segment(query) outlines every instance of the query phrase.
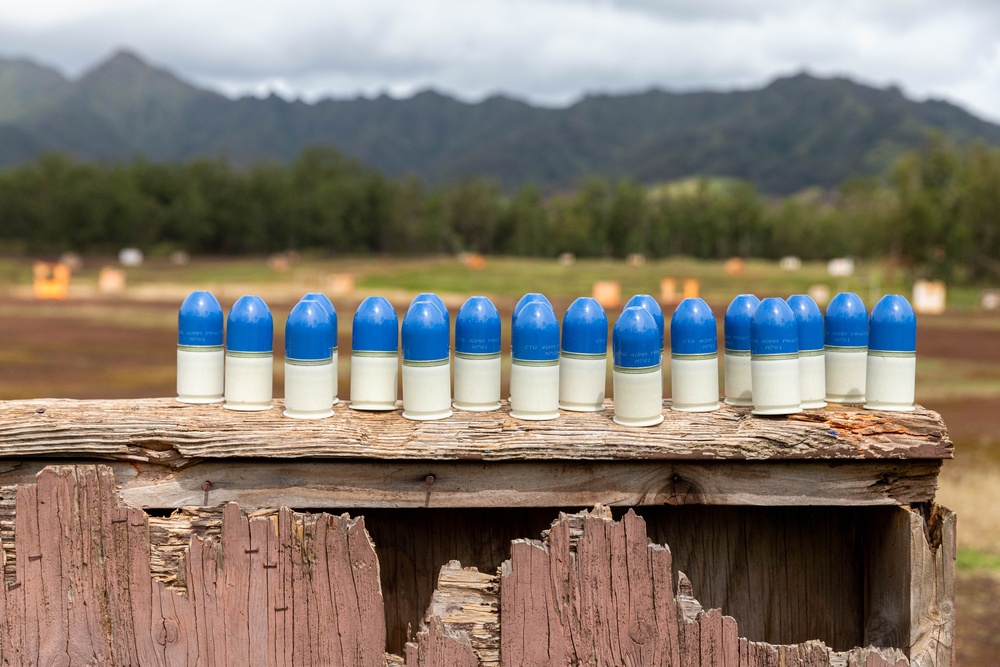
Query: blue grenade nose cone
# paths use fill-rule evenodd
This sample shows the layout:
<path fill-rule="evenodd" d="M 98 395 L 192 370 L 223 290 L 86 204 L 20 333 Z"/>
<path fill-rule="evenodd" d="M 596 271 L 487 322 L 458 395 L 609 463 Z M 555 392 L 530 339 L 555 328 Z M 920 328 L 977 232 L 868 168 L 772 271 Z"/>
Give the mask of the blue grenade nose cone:
<path fill-rule="evenodd" d="M 447 307 L 442 299 L 435 293 L 420 293 L 415 297 L 411 303 L 411 308 L 415 303 L 429 302 L 435 304 L 442 312 L 444 314 L 445 320 L 450 326 L 450 314 Z"/>
<path fill-rule="evenodd" d="M 752 294 L 740 294 L 732 301 L 726 311 L 724 319 L 724 340 L 726 349 L 736 351 L 750 351 L 750 326 L 753 314 L 760 302 L 759 298 Z"/>
<path fill-rule="evenodd" d="M 901 295 L 886 295 L 880 299 L 871 312 L 869 345 L 870 349 L 879 351 L 916 352 L 916 316 L 911 306 L 905 297 Z"/>
<path fill-rule="evenodd" d="M 455 326 L 455 348 L 457 353 L 476 354 L 498 354 L 501 350 L 501 320 L 497 309 L 491 301 L 485 296 L 473 296 L 466 301 L 457 314 Z"/>
<path fill-rule="evenodd" d="M 512 324 L 512 357 L 519 360 L 530 361 L 551 361 L 558 360 L 560 343 L 559 324 L 552 308 L 547 302 L 536 301 L 528 303 L 514 316 Z"/>
<path fill-rule="evenodd" d="M 372 296 L 365 299 L 359 306 L 353 318 L 352 333 L 352 352 L 383 352 L 396 353 L 398 349 L 399 321 L 395 311 L 388 300 L 380 296 Z"/>
<path fill-rule="evenodd" d="M 601 305 L 594 299 L 589 297 L 580 297 L 571 304 L 564 315 L 562 330 L 562 341 L 561 348 L 563 352 L 582 354 L 607 354 L 608 319 Z"/>
<path fill-rule="evenodd" d="M 301 300 L 313 300 L 320 303 L 331 319 L 332 333 L 332 348 L 338 348 L 338 317 L 335 309 L 329 298 L 324 294 L 320 292 L 310 292 L 303 296 Z"/>
<path fill-rule="evenodd" d="M 320 302 L 310 299 L 302 299 L 292 309 L 286 321 L 285 330 L 285 356 L 290 359 L 305 360 L 324 360 L 332 357 L 332 324 L 330 316 Z"/>
<path fill-rule="evenodd" d="M 527 293 L 521 297 L 515 306 L 513 312 L 512 319 L 515 319 L 522 309 L 528 304 L 538 302 L 545 304 L 549 309 L 554 311 L 550 302 L 542 293 Z"/>
<path fill-rule="evenodd" d="M 185 298 L 179 310 L 178 317 L 178 345 L 193 346 L 215 347 L 223 345 L 223 311 L 217 299 L 210 293 L 206 291 L 194 291 Z"/>
<path fill-rule="evenodd" d="M 798 339 L 798 325 L 794 314 L 790 306 L 783 300 L 779 298 L 767 298 L 762 301 L 755 311 L 751 323 L 751 354 L 758 355 L 796 354 L 799 350 Z"/>
<path fill-rule="evenodd" d="M 647 294 L 641 294 L 632 296 L 625 305 L 625 308 L 636 306 L 644 308 L 654 318 L 660 333 L 660 346 L 662 351 L 664 346 L 665 336 L 665 320 L 662 309 L 657 301 L 651 296 Z"/>
<path fill-rule="evenodd" d="M 237 352 L 272 352 L 273 344 L 273 318 L 265 302 L 258 296 L 242 296 L 235 303 L 229 313 L 227 323 L 227 350 Z"/>
<path fill-rule="evenodd" d="M 824 328 L 823 317 L 817 304 L 811 297 L 805 294 L 797 294 L 787 298 L 787 303 L 792 310 L 797 322 L 798 329 L 799 351 L 811 351 L 822 350 L 824 346 Z"/>
<path fill-rule="evenodd" d="M 659 328 L 653 316 L 642 306 L 634 305 L 625 308 L 615 324 L 612 335 L 614 366 L 622 368 L 647 368 L 661 364 L 661 353 Z"/>
<path fill-rule="evenodd" d="M 707 303 L 699 298 L 686 298 L 678 306 L 671 317 L 671 350 L 673 354 L 690 355 L 712 354 L 717 352 L 717 330 L 715 317 Z"/>
<path fill-rule="evenodd" d="M 865 347 L 868 343 L 868 314 L 863 302 L 857 294 L 847 292 L 843 292 L 836 295 L 827 306 L 824 326 L 825 332 L 825 345 L 837 347 Z"/>
<path fill-rule="evenodd" d="M 438 361 L 449 357 L 449 332 L 447 319 L 441 308 L 431 301 L 413 302 L 404 317 L 402 324 L 402 341 L 403 359 L 411 361 Z"/>

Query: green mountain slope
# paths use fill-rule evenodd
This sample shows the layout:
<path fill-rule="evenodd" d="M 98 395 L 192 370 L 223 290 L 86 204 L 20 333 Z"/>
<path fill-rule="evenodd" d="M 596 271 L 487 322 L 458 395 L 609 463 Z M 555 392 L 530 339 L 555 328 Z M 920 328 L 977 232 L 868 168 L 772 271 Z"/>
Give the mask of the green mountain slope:
<path fill-rule="evenodd" d="M 70 82 L 55 70 L 21 59 L 0 60 L 0 123 L 5 123 L 22 117 L 34 110 L 41 104 L 51 99 L 61 91 L 70 86 Z"/>
<path fill-rule="evenodd" d="M 471 105 L 429 90 L 403 100 L 388 98 L 288 102 L 276 97 L 231 99 L 193 86 L 127 52 L 119 52 L 77 80 L 67 81 L 51 70 L 20 61 L 0 61 L 0 166 L 16 165 L 45 151 L 65 151 L 84 159 L 119 160 L 142 154 L 153 160 L 176 161 L 208 156 L 245 164 L 264 159 L 289 160 L 311 144 L 331 145 L 393 176 L 412 172 L 432 183 L 475 177 L 492 178 L 508 188 L 534 182 L 548 189 L 571 187 L 590 175 L 628 177 L 648 183 L 694 176 L 733 177 L 750 180 L 765 192 L 786 193 L 813 185 L 832 187 L 853 175 L 880 173 L 900 153 L 920 146 L 931 132 L 940 132 L 962 141 L 979 140 L 1000 146 L 1000 128 L 944 101 L 910 101 L 897 89 L 865 86 L 844 78 L 821 79 L 805 74 L 782 78 L 760 89 L 729 92 L 672 93 L 656 90 L 628 95 L 588 97 L 566 108 L 541 108 L 500 96 Z"/>

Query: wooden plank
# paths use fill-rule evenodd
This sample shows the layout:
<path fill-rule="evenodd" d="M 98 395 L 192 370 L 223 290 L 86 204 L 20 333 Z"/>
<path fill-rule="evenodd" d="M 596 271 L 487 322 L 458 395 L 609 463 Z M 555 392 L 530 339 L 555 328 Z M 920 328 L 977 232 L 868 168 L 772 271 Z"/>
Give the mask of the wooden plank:
<path fill-rule="evenodd" d="M 15 542 L 18 564 L 14 588 L 0 592 L 0 622 L 23 628 L 25 652 L 3 639 L 1 660 L 9 664 L 251 664 L 279 664 L 278 635 L 300 664 L 383 665 L 386 636 L 375 548 L 362 518 L 265 510 L 247 515 L 231 504 L 222 513 L 222 526 L 207 528 L 202 510 L 163 519 L 155 532 L 141 510 L 119 506 L 110 468 L 59 466 L 45 470 L 36 483 L 18 489 Z M 442 570 L 416 643 L 407 647 L 408 665 L 474 665 L 503 646 L 502 664 L 537 664 L 734 665 L 901 667 L 912 663 L 897 648 L 853 648 L 834 653 L 820 642 L 780 645 L 745 640 L 734 620 L 717 609 L 704 609 L 694 593 L 703 583 L 672 572 L 677 565 L 668 547 L 649 543 L 649 523 L 631 511 L 615 522 L 607 507 L 560 517 L 539 541 L 519 539 L 497 577 L 455 564 Z M 955 515 L 941 507 L 871 509 L 899 524 L 897 532 L 909 546 L 903 569 L 911 587 L 908 635 L 913 666 L 952 666 Z M 691 561 L 687 547 L 725 554 L 731 525 L 756 534 L 762 530 L 746 513 L 779 511 L 750 508 L 661 508 L 690 525 L 678 559 Z M 849 524 L 861 510 L 789 508 L 771 524 L 786 527 L 784 537 L 762 535 L 786 550 L 786 577 L 793 562 L 835 580 L 840 576 L 804 555 L 811 540 L 795 523 L 812 520 L 837 539 L 849 532 L 826 519 L 836 515 Z M 183 576 L 151 577 L 151 535 L 173 539 L 172 520 L 189 532 L 190 547 Z M 790 609 L 811 617 L 827 603 L 808 600 L 816 584 L 784 584 Z M 439 542 L 432 542 L 430 562 L 471 539 L 473 522 L 464 528 L 443 525 Z M 280 593 L 310 634 L 289 636 L 269 614 Z M 219 656 L 241 623 L 246 627 L 245 652 Z M 495 559 L 500 531 L 485 536 L 479 559 Z M 855 548 L 880 529 L 876 521 L 855 536 Z M 496 624 L 496 585 L 505 623 Z M 735 546 L 753 559 L 752 539 Z M 398 510 L 404 521 L 428 511 Z M 498 515 L 528 513 L 532 510 L 497 510 Z M 758 577 L 757 585 L 769 589 L 776 583 Z M 815 548 L 831 551 L 831 545 L 818 540 Z M 272 589 L 271 572 L 283 587 Z M 722 526 L 719 531 L 706 530 L 707 523 Z"/>
<path fill-rule="evenodd" d="M 439 618 L 433 617 L 430 621 L 427 629 L 418 634 L 418 641 L 414 644 L 407 644 L 407 652 L 406 667 L 476 667 L 480 664 L 470 646 L 467 637 L 454 635 L 446 629 Z"/>
<path fill-rule="evenodd" d="M 364 516 L 351 520 L 345 515 L 341 517 L 341 531 L 346 533 L 347 549 L 340 555 L 345 569 L 349 568 L 359 631 L 354 651 L 354 664 L 380 666 L 385 651 L 386 637 L 384 602 L 379 579 L 379 564 L 374 543 L 368 533 Z M 355 618 L 354 610 L 348 607 L 340 612 L 343 618 Z"/>
<path fill-rule="evenodd" d="M 932 501 L 937 488 L 940 460 L 873 460 L 849 462 L 809 461 L 602 462 L 426 462 L 313 460 L 284 462 L 272 460 L 235 459 L 227 462 L 205 461 L 180 469 L 140 463 L 111 463 L 122 498 L 133 506 L 158 508 L 215 507 L 232 501 L 247 509 L 271 507 L 279 497 L 282 504 L 301 509 L 319 508 L 490 507 L 558 507 L 680 505 L 836 506 L 897 505 Z M 32 459 L 0 474 L 0 488 L 32 483 L 37 473 L 53 460 Z"/>
<path fill-rule="evenodd" d="M 927 505 L 909 513 L 910 543 L 909 565 L 910 575 L 910 617 L 909 652 L 910 664 L 914 667 L 950 667 L 955 664 L 955 627 L 954 604 L 956 565 L 956 535 L 957 519 L 955 513 L 943 507 Z"/>
<path fill-rule="evenodd" d="M 502 665 L 571 664 L 618 664 L 708 667 L 904 667 L 910 664 L 898 648 L 865 647 L 834 653 L 821 640 L 779 645 L 743 638 L 735 620 L 718 609 L 705 610 L 693 594 L 695 585 L 682 573 L 677 573 L 675 594 L 668 547 L 647 543 L 642 519 L 630 513 L 616 522 L 601 508 L 594 514 L 562 515 L 541 542 L 520 539 L 513 544 L 511 558 L 501 566 L 500 590 L 501 612 L 500 640 Z M 643 584 L 637 594 L 632 589 L 644 567 L 647 580 L 653 581 L 652 611 L 646 608 Z M 547 591 L 556 591 L 555 606 L 566 605 L 575 613 L 548 615 L 543 606 L 554 604 Z M 553 562 L 561 551 L 560 562 L 569 563 L 569 577 Z M 637 547 L 645 544 L 650 558 L 638 557 Z M 924 665 L 949 664 L 936 655 Z M 620 578 L 615 572 L 625 567 L 630 576 Z M 642 614 L 641 620 L 630 616 L 637 612 Z M 641 621 L 649 621 L 647 634 Z M 672 615 L 676 623 L 665 622 Z"/>
<path fill-rule="evenodd" d="M 459 561 L 453 560 L 441 568 L 438 583 L 415 638 L 405 644 L 406 665 L 477 665 L 481 667 L 499 667 L 499 601 L 498 594 L 499 576 L 480 572 L 474 567 L 464 568 Z"/>
<path fill-rule="evenodd" d="M 248 516 L 235 505 L 226 506 L 216 538 L 206 539 L 194 534 L 196 521 L 190 515 L 177 517 L 178 524 L 187 527 L 189 540 L 184 575 L 164 577 L 171 585 L 151 576 L 149 519 L 140 510 L 120 506 L 114 494 L 114 478 L 109 468 L 54 466 L 43 471 L 36 483 L 19 488 L 15 542 L 20 560 L 13 589 L 0 591 L 0 627 L 16 626 L 22 630 L 0 640 L 0 663 L 12 665 L 106 664 L 111 665 L 284 665 L 293 649 L 304 664 L 382 667 L 386 638 L 376 555 L 362 521 L 339 516 L 268 512 Z M 303 594 L 297 598 L 283 597 L 288 612 L 297 605 L 307 610 L 297 615 L 307 620 L 311 609 L 322 613 L 311 620 L 313 638 L 325 635 L 343 639 L 344 650 L 293 644 L 270 612 L 281 591 L 270 586 L 271 576 L 287 590 L 289 563 L 296 551 L 302 560 Z M 282 526 L 302 528 L 321 525 L 319 541 L 306 530 L 290 530 L 279 536 Z M 158 561 L 180 567 L 179 558 Z M 271 651 L 281 640 L 283 656 Z M 21 599 L 14 607 L 5 603 L 12 597 Z M 162 537 L 174 535 L 170 529 L 159 531 Z"/>
<path fill-rule="evenodd" d="M 234 502 L 226 506 L 223 517 L 221 547 L 221 552 L 224 568 L 222 604 L 223 608 L 223 635 L 225 639 L 227 664 L 249 665 L 250 640 L 249 623 L 249 555 L 250 545 L 249 522 Z"/>
<path fill-rule="evenodd" d="M 863 543 L 859 528 L 870 508 L 812 507 L 786 507 L 782 508 L 685 506 L 635 508 L 636 513 L 645 520 L 647 534 L 655 543 L 671 545 L 673 573 L 684 572 L 693 586 L 692 596 L 709 608 L 720 608 L 738 621 L 742 637 L 778 645 L 821 638 L 835 650 L 846 650 L 862 643 L 863 585 Z"/>
<path fill-rule="evenodd" d="M 909 645 L 910 611 L 910 512 L 900 508 L 883 508 L 872 512 L 865 517 L 864 530 L 865 557 L 864 586 L 864 634 L 863 645 L 879 647 L 903 647 Z"/>
<path fill-rule="evenodd" d="M 510 418 L 507 406 L 489 413 L 457 412 L 448 420 L 417 422 L 404 419 L 399 411 L 376 413 L 350 410 L 345 401 L 337 405 L 334 418 L 316 421 L 283 419 L 280 399 L 270 411 L 236 414 L 217 405 L 187 405 L 165 398 L 89 401 L 58 399 L 0 402 L 0 457 L 93 456 L 152 462 L 179 467 L 194 459 L 243 457 L 286 458 L 310 457 L 415 460 L 662 460 L 945 459 L 953 457 L 953 447 L 939 414 L 922 408 L 910 413 L 889 413 L 837 406 L 786 417 L 754 417 L 747 409 L 728 406 L 707 414 L 672 411 L 665 402 L 663 424 L 649 428 L 628 428 L 613 423 L 610 400 L 604 411 L 595 413 L 565 413 L 553 421 L 531 422 Z"/>

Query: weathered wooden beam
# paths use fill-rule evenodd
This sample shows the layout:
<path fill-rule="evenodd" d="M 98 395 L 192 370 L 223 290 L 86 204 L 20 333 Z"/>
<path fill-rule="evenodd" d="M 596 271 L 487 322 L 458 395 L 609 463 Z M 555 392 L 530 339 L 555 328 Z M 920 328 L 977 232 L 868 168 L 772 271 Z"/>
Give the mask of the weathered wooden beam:
<path fill-rule="evenodd" d="M 431 462 L 310 460 L 290 461 L 236 459 L 225 461 L 204 461 L 180 469 L 141 463 L 111 463 L 122 497 L 133 506 L 155 508 L 214 506 L 233 501 L 245 508 L 272 507 L 278 497 L 284 505 L 300 509 L 438 507 L 591 507 L 597 504 L 623 506 L 704 504 L 777 506 L 812 505 L 896 505 L 932 501 L 936 491 L 940 460 L 797 461 L 761 462 L 750 461 L 494 462 Z M 52 459 L 0 462 L 0 488 L 29 483 Z"/>
<path fill-rule="evenodd" d="M 385 655 L 386 628 L 378 559 L 362 518 L 301 514 L 280 507 L 247 514 L 232 503 L 213 513 L 186 512 L 154 519 L 118 501 L 112 472 L 105 466 L 53 466 L 17 491 L 14 582 L 0 588 L 0 662 L 13 665 L 47 664 L 373 665 L 402 664 L 399 658 Z M 422 628 L 406 652 L 408 666 L 494 664 L 498 649 L 501 665 L 597 664 L 822 667 L 953 667 L 954 515 L 940 507 L 874 509 L 902 518 L 909 535 L 909 558 L 901 566 L 909 581 L 896 594 L 909 602 L 910 625 L 902 632 L 903 646 L 856 648 L 836 653 L 819 641 L 779 646 L 742 638 L 735 620 L 716 609 L 705 610 L 694 597 L 692 583 L 681 573 L 675 579 L 669 547 L 650 543 L 643 519 L 630 512 L 616 522 L 607 508 L 558 518 L 541 541 L 516 539 L 498 577 L 450 563 L 443 568 Z M 151 576 L 150 544 L 160 532 L 182 540 L 187 531 L 188 549 L 172 562 L 184 571 L 167 586 L 161 576 Z M 497 588 L 501 614 L 496 622 Z"/>
<path fill-rule="evenodd" d="M 957 518 L 954 512 L 942 507 L 926 505 L 909 514 L 910 549 L 909 554 L 910 594 L 910 633 L 909 640 L 911 665 L 915 667 L 932 667 L 955 663 L 955 627 L 954 604 L 957 548 Z"/>
<path fill-rule="evenodd" d="M 110 469 L 91 466 L 53 466 L 41 474 L 36 483 L 18 488 L 16 545 L 17 581 L 0 589 L 0 663 L 14 665 L 195 665 L 384 665 L 385 625 L 377 559 L 361 518 L 298 514 L 284 508 L 263 516 L 246 516 L 235 504 L 225 507 L 219 539 L 191 538 L 184 562 L 186 591 L 177 592 L 151 576 L 148 518 L 138 509 L 119 505 Z"/>
<path fill-rule="evenodd" d="M 500 637 L 502 665 L 535 666 L 556 664 L 635 665 L 719 665 L 725 667 L 755 667 L 762 665 L 793 667 L 907 667 L 910 663 L 899 648 L 858 648 L 836 653 L 818 640 L 792 645 L 775 645 L 741 638 L 735 620 L 716 609 L 706 611 L 691 594 L 691 584 L 681 572 L 674 586 L 669 547 L 648 543 L 644 521 L 630 511 L 617 523 L 602 507 L 592 512 L 560 517 L 542 540 L 515 540 L 510 560 L 502 564 L 500 586 L 501 614 Z M 941 667 L 954 665 L 950 656 L 938 652 L 933 661 L 917 663 Z"/>
<path fill-rule="evenodd" d="M 409 665 L 425 665 L 425 661 L 411 660 L 409 656 L 419 656 L 425 644 L 432 644 L 436 638 L 447 636 L 452 642 L 445 642 L 439 639 L 437 643 L 459 642 L 451 650 L 464 655 L 466 646 L 470 649 L 476 660 L 471 664 L 483 667 L 498 667 L 500 663 L 499 648 L 499 598 L 498 594 L 499 574 L 480 573 L 475 567 L 463 568 L 459 561 L 453 560 L 441 568 L 436 586 L 415 641 L 406 644 Z"/>
<path fill-rule="evenodd" d="M 163 398 L 91 401 L 55 399 L 0 402 L 0 457 L 90 456 L 150 462 L 179 467 L 198 459 L 243 457 L 288 458 L 309 457 L 414 460 L 662 460 L 951 459 L 954 449 L 939 414 L 922 408 L 910 413 L 873 412 L 858 408 L 830 407 L 785 417 L 754 417 L 748 409 L 728 406 L 711 413 L 683 413 L 664 408 L 664 423 L 652 428 L 627 428 L 613 423 L 610 400 L 602 413 L 565 413 L 553 421 L 529 422 L 511 418 L 506 405 L 489 413 L 455 412 L 454 417 L 442 421 L 415 422 L 404 419 L 399 411 L 380 413 L 353 411 L 341 402 L 330 420 L 304 421 L 283 418 L 281 400 L 269 411 L 237 414 L 218 405 L 194 406 Z"/>

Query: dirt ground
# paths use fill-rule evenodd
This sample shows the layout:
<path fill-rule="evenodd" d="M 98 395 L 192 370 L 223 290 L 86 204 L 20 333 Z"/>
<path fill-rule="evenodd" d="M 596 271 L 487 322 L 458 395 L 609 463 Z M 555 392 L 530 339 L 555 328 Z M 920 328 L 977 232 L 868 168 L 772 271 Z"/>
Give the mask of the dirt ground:
<path fill-rule="evenodd" d="M 173 302 L 148 303 L 123 300 L 53 303 L 43 303 L 0 296 L 0 399 L 59 397 L 80 398 L 121 398 L 174 395 L 176 306 Z M 960 549 L 972 549 L 1000 559 L 1000 394 L 1000 317 L 969 313 L 921 320 L 918 341 L 918 358 L 931 363 L 932 372 L 922 389 L 918 379 L 918 401 L 942 413 L 956 444 L 956 459 L 945 463 L 938 500 L 958 512 Z M 1000 665 L 1000 570 L 959 569 L 956 598 L 958 665 Z M 348 318 L 341 314 L 341 355 L 349 345 Z M 351 313 L 356 301 L 337 304 L 340 313 Z M 281 306 L 275 309 L 275 321 L 284 321 Z M 274 348 L 280 351 L 283 344 L 279 335 Z M 342 368 L 341 386 L 346 387 L 347 379 Z M 280 382 L 275 382 L 276 395 L 280 395 Z"/>

